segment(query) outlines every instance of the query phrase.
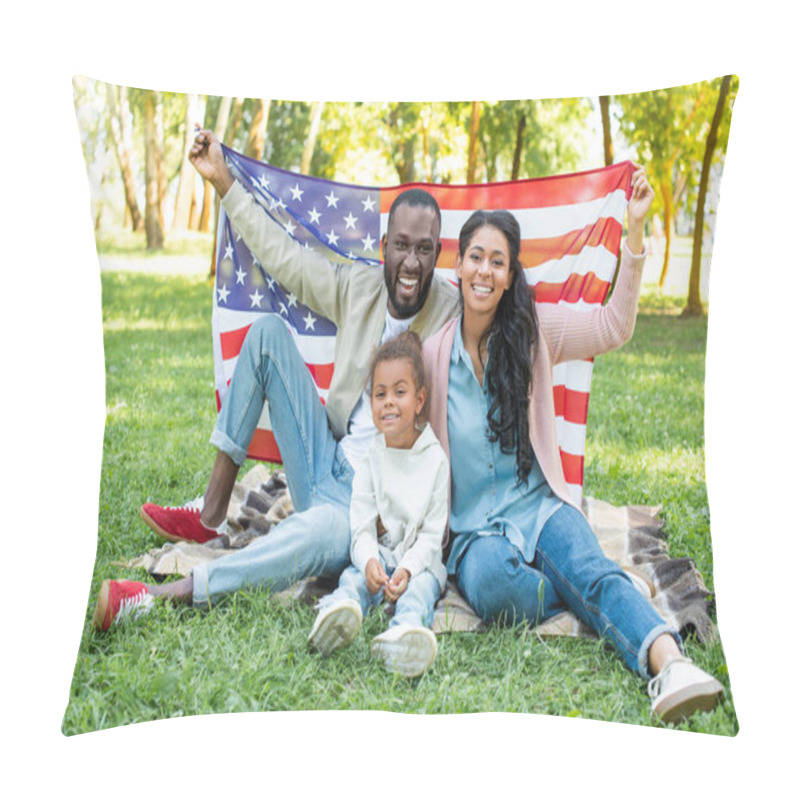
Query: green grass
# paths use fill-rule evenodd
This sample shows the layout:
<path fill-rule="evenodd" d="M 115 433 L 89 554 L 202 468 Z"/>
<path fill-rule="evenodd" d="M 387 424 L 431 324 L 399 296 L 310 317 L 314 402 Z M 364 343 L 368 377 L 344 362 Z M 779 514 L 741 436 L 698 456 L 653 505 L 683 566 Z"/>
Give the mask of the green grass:
<path fill-rule="evenodd" d="M 239 592 L 208 611 L 157 604 L 150 615 L 100 636 L 88 626 L 100 584 L 106 577 L 145 577 L 118 564 L 161 544 L 137 516 L 142 501 L 179 502 L 203 490 L 214 451 L 207 441 L 215 420 L 209 311 L 211 286 L 203 280 L 130 273 L 102 273 L 107 410 L 100 498 L 97 560 L 86 607 L 86 621 L 62 730 L 71 734 L 167 717 L 237 711 L 307 709 L 378 709 L 427 714 L 502 711 L 573 716 L 646 725 L 661 725 L 651 719 L 643 680 L 628 672 L 611 649 L 595 640 L 541 639 L 524 627 L 442 636 L 436 663 L 415 682 L 393 677 L 369 657 L 369 640 L 383 628 L 379 614 L 368 616 L 355 644 L 325 660 L 304 646 L 315 613 L 311 607 L 275 601 L 263 588 Z M 624 349 L 596 360 L 587 444 L 586 493 L 615 503 L 662 504 L 671 555 L 694 557 L 710 588 L 714 586 L 703 456 L 703 396 L 706 320 L 679 320 L 680 305 L 669 300 L 644 300 L 634 339 Z M 698 715 L 680 728 L 731 736 L 738 731 L 721 643 L 705 648 L 690 640 L 688 654 L 726 685 L 725 701 L 710 714 Z"/>

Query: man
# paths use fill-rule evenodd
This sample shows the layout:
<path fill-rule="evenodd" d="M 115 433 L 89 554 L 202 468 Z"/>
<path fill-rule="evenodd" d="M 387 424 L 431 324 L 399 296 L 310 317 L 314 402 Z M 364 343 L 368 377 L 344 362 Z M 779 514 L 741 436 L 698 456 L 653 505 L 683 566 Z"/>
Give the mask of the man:
<path fill-rule="evenodd" d="M 211 440 L 218 449 L 205 495 L 184 508 L 175 508 L 144 504 L 140 514 L 155 532 L 172 541 L 204 542 L 216 537 L 225 519 L 233 487 L 266 399 L 269 403 L 271 424 L 282 458 L 295 513 L 243 550 L 196 567 L 188 578 L 162 586 L 123 581 L 104 581 L 94 618 L 95 627 L 105 630 L 119 614 L 150 604 L 153 596 L 166 595 L 175 601 L 199 604 L 248 584 L 265 584 L 276 592 L 309 575 L 337 578 L 349 562 L 349 508 L 353 466 L 365 452 L 374 429 L 364 390 L 371 355 L 381 342 L 409 328 L 426 338 L 459 312 L 458 289 L 433 273 L 440 251 L 441 216 L 434 197 L 418 189 L 399 194 L 392 207 L 383 241 L 384 272 L 366 264 L 332 265 L 320 255 L 304 249 L 276 224 L 229 172 L 220 143 L 210 131 L 199 131 L 188 156 L 193 165 L 216 189 L 235 229 L 267 271 L 302 303 L 338 325 L 334 374 L 325 407 L 321 404 L 311 377 L 282 320 L 271 315 L 253 324 L 247 334 Z"/>

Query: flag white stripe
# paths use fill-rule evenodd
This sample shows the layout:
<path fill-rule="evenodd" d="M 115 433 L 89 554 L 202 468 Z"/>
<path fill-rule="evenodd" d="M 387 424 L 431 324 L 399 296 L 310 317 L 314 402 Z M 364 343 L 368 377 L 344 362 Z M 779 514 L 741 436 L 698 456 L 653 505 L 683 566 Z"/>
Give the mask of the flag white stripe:
<path fill-rule="evenodd" d="M 556 424 L 557 435 L 560 448 L 566 453 L 577 456 L 583 456 L 585 452 L 586 428 L 585 424 L 572 423 L 567 421 L 562 417 L 556 417 Z"/>
<path fill-rule="evenodd" d="M 553 368 L 553 386 L 562 385 L 571 391 L 588 392 L 591 383 L 593 368 L 593 362 L 581 360 L 557 363 Z"/>
<path fill-rule="evenodd" d="M 319 336 L 305 335 L 296 331 L 281 317 L 285 325 L 292 335 L 303 358 L 307 363 L 318 364 L 332 364 L 334 360 L 335 344 L 335 336 Z M 264 314 L 251 315 L 243 320 L 236 312 L 223 309 L 218 311 L 218 326 L 221 333 L 228 333 L 242 329 L 259 319 L 263 318 Z"/>
<path fill-rule="evenodd" d="M 627 202 L 624 190 L 618 189 L 605 196 L 588 201 L 573 204 L 531 209 L 511 209 L 520 225 L 523 239 L 552 238 L 595 224 L 599 218 L 612 217 L 619 220 L 623 218 Z M 457 239 L 463 225 L 474 211 L 468 210 L 458 210 L 442 209 L 442 228 L 440 234 L 442 238 Z M 387 231 L 388 212 L 382 212 L 380 226 L 381 236 Z"/>
<path fill-rule="evenodd" d="M 573 275 L 584 277 L 590 273 L 594 273 L 601 280 L 610 281 L 616 268 L 617 256 L 604 247 L 600 246 L 587 247 L 578 254 L 564 256 L 558 259 L 552 259 L 534 267 L 524 267 L 526 278 L 529 284 L 535 285 L 540 282 L 563 284 Z M 457 277 L 454 268 L 443 268 L 437 268 L 436 274 L 453 283 L 457 283 Z"/>

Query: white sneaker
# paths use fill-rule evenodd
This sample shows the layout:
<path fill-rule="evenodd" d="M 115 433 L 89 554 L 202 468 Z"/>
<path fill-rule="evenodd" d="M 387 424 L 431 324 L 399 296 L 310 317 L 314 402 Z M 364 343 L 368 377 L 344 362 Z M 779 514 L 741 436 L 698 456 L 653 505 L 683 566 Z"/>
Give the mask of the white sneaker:
<path fill-rule="evenodd" d="M 652 701 L 652 711 L 665 722 L 676 722 L 684 719 L 699 711 L 708 711 L 714 707 L 723 691 L 723 686 L 714 678 L 693 664 L 691 660 L 680 655 L 668 661 L 659 673 L 648 683 L 648 693 Z"/>
<path fill-rule="evenodd" d="M 407 677 L 416 677 L 422 674 L 434 661 L 437 651 L 437 642 L 434 633 L 428 628 L 401 624 L 390 628 L 372 640 L 370 653 L 383 661 L 387 669 Z"/>
<path fill-rule="evenodd" d="M 338 649 L 351 643 L 358 633 L 362 620 L 362 611 L 360 606 L 357 602 L 348 599 L 331 604 L 320 609 L 307 641 L 310 648 L 319 651 L 324 657 Z"/>

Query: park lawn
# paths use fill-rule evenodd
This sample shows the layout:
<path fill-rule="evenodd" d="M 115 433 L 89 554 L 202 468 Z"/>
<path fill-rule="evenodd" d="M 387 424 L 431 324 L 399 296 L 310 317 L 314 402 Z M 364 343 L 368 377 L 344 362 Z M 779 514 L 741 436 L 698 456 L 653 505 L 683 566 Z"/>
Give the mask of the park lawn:
<path fill-rule="evenodd" d="M 643 680 L 628 672 L 611 648 L 595 640 L 541 638 L 525 627 L 493 629 L 484 634 L 448 634 L 439 638 L 439 654 L 431 670 L 415 681 L 396 678 L 369 657 L 369 640 L 383 629 L 379 614 L 369 616 L 354 644 L 326 659 L 307 651 L 306 638 L 316 613 L 309 606 L 275 601 L 264 588 L 242 591 L 203 611 L 157 603 L 149 615 L 99 636 L 89 626 L 101 580 L 108 578 L 147 579 L 143 573 L 119 564 L 162 543 L 137 516 L 141 502 L 181 503 L 204 489 L 214 451 L 207 441 L 215 420 L 210 329 L 210 281 L 130 272 L 103 272 L 102 277 L 107 411 L 99 508 L 97 556 L 63 731 L 68 735 L 149 720 L 221 712 L 303 709 L 375 709 L 425 714 L 494 711 L 563 715 L 655 726 Z M 586 494 L 611 502 L 662 505 L 671 555 L 692 557 L 713 591 L 712 558 L 704 468 L 703 403 L 706 321 L 678 319 L 679 305 L 660 299 L 643 301 L 634 339 L 624 349 L 596 360 L 587 439 Z M 690 639 L 687 653 L 726 685 L 725 701 L 709 714 L 697 715 L 679 728 L 732 736 L 738 730 L 721 643 L 705 647 Z"/>

